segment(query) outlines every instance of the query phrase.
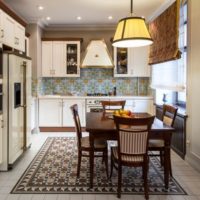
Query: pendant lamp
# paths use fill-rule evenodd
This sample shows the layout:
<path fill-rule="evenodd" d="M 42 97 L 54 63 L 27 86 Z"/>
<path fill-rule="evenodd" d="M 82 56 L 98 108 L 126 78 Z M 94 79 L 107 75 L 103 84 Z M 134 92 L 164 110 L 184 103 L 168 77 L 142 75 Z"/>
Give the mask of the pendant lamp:
<path fill-rule="evenodd" d="M 133 1 L 131 0 L 131 7 L 130 12 L 131 15 L 132 16 L 121 19 L 118 23 L 113 40 L 112 45 L 116 47 L 128 48 L 129 47 L 135 47 L 151 45 L 153 42 L 146 25 L 145 23 L 145 19 L 141 17 L 139 17 L 133 16 Z"/>

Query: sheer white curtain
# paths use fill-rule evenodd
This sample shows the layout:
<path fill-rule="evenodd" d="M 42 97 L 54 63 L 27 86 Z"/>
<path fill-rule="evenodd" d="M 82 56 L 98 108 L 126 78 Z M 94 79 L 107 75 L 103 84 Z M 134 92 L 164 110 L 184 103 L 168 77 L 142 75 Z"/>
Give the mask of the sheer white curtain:
<path fill-rule="evenodd" d="M 159 64 L 153 65 L 152 66 L 152 77 L 151 88 L 156 89 L 163 89 L 173 91 L 184 91 L 185 87 L 184 85 L 184 81 L 180 78 L 179 77 L 179 61 L 177 60 L 175 61 L 171 61 Z"/>

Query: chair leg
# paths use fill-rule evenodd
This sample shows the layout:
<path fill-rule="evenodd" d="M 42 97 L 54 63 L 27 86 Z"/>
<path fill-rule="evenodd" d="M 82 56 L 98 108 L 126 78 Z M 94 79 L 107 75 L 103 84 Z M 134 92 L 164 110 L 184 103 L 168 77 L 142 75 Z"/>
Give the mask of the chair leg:
<path fill-rule="evenodd" d="M 81 176 L 80 175 L 81 161 L 82 156 L 82 152 L 80 151 L 78 151 L 78 159 L 77 172 L 77 177 Z"/>
<path fill-rule="evenodd" d="M 111 179 L 113 171 L 114 164 L 112 150 L 111 152 L 111 163 L 110 176 Z"/>
<path fill-rule="evenodd" d="M 169 168 L 170 176 L 172 177 L 173 176 L 172 171 L 171 157 L 171 151 L 169 154 Z"/>
<path fill-rule="evenodd" d="M 144 187 L 145 199 L 148 200 L 149 198 L 148 189 L 149 191 L 148 186 L 148 175 L 147 177 L 148 171 L 148 162 L 145 162 L 144 166 L 143 167 L 143 171 L 144 183 Z"/>
<path fill-rule="evenodd" d="M 163 152 L 164 151 L 160 151 L 160 162 L 162 167 L 164 163 L 163 155 L 164 157 Z"/>
<path fill-rule="evenodd" d="M 108 154 L 106 150 L 104 153 L 103 151 L 103 157 L 105 158 L 103 158 L 105 162 L 106 171 L 107 177 L 108 178 L 109 178 L 108 165 Z"/>
<path fill-rule="evenodd" d="M 121 189 L 122 175 L 122 168 L 121 164 L 118 163 L 118 186 L 117 193 L 118 191 L 117 197 L 120 198 L 121 198 Z"/>

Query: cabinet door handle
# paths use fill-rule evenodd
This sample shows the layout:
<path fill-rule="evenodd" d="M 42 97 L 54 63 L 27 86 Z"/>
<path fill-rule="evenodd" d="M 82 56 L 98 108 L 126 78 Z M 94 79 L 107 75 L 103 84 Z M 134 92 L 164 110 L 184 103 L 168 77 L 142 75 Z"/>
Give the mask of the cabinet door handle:
<path fill-rule="evenodd" d="M 4 31 L 5 30 L 1 29 L 1 38 L 4 38 Z"/>
<path fill-rule="evenodd" d="M 4 128 L 4 122 L 5 121 L 1 120 L 1 128 Z"/>
<path fill-rule="evenodd" d="M 19 45 L 19 38 L 16 37 L 16 44 Z"/>

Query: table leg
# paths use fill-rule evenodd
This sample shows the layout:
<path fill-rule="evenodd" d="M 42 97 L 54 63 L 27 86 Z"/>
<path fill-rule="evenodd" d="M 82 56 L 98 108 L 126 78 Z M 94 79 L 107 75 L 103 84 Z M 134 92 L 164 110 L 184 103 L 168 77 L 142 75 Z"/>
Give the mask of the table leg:
<path fill-rule="evenodd" d="M 169 162 L 170 158 L 169 160 L 170 152 L 170 147 L 168 146 L 165 147 L 164 158 L 164 176 L 165 188 L 168 189 L 169 185 Z"/>
<path fill-rule="evenodd" d="M 93 172 L 94 168 L 93 170 L 94 166 L 94 139 L 92 135 L 93 134 L 89 134 L 90 146 L 91 150 L 90 151 L 90 158 L 89 156 L 90 164 L 90 188 L 94 187 L 93 186 Z"/>

